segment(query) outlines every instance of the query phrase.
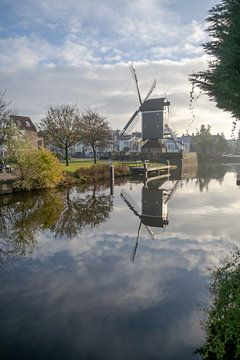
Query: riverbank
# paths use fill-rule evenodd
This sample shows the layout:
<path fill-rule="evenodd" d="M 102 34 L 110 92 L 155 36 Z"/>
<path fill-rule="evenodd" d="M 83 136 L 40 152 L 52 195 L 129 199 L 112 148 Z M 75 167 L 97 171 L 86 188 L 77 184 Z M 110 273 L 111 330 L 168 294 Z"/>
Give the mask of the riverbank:
<path fill-rule="evenodd" d="M 72 185 L 89 185 L 110 179 L 110 165 L 108 161 L 99 161 L 96 165 L 90 160 L 77 160 L 69 163 L 68 168 L 65 164 L 61 163 L 63 174 L 61 181 L 55 187 L 64 187 Z M 0 174 L 0 194 L 7 194 L 31 189 L 21 188 L 19 184 L 19 178 L 16 171 L 15 175 L 9 174 Z M 114 178 L 118 179 L 132 175 L 130 169 L 135 165 L 140 164 L 135 162 L 129 162 L 121 163 L 116 161 L 111 164 L 114 165 Z M 153 163 L 148 165 L 150 167 L 156 165 L 156 163 Z M 42 189 L 39 186 L 38 189 Z"/>
<path fill-rule="evenodd" d="M 81 163 L 78 163 L 78 165 L 74 164 L 66 169 L 64 169 L 64 175 L 63 184 L 76 184 L 74 183 L 83 184 L 91 184 L 98 181 L 105 180 L 109 179 L 110 175 L 110 168 L 108 163 L 91 164 L 90 162 L 85 162 Z M 114 163 L 114 177 L 119 178 L 124 177 L 130 175 L 129 168 L 128 164 Z"/>
<path fill-rule="evenodd" d="M 68 168 L 62 164 L 63 172 L 63 177 L 61 181 L 56 187 L 63 187 L 76 184 L 85 185 L 90 185 L 97 182 L 107 180 L 109 179 L 110 175 L 109 163 L 105 161 L 94 165 L 91 161 L 77 161 L 70 164 Z M 0 173 L 0 194 L 10 194 L 16 192 L 23 191 L 27 190 L 19 188 L 19 178 L 17 174 Z M 115 163 L 114 166 L 114 173 L 115 179 L 125 177 L 129 175 L 129 167 L 127 164 Z"/>

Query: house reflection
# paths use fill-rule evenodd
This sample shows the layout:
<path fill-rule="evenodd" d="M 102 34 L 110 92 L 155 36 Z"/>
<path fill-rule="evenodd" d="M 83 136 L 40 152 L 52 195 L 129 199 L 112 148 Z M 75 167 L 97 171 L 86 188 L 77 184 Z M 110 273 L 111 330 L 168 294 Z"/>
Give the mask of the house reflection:
<path fill-rule="evenodd" d="M 169 224 L 168 215 L 168 202 L 173 195 L 177 187 L 179 180 L 171 181 L 171 186 L 165 187 L 164 186 L 166 179 L 158 178 L 159 179 L 154 178 L 154 179 L 149 178 L 144 184 L 142 188 L 141 197 L 141 209 L 135 201 L 125 190 L 121 190 L 121 197 L 126 204 L 129 208 L 140 220 L 136 241 L 133 251 L 132 257 L 132 261 L 134 261 L 136 254 L 138 246 L 141 229 L 142 225 L 144 225 L 153 240 L 157 239 L 153 228 L 165 228 Z"/>

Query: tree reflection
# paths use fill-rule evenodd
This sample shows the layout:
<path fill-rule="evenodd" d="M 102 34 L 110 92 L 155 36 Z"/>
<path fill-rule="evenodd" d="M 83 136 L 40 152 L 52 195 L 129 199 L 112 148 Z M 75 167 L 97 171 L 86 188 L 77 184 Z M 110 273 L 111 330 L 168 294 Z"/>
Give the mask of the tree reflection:
<path fill-rule="evenodd" d="M 18 194 L 1 197 L 0 210 L 0 266 L 8 259 L 19 256 L 24 256 L 30 254 L 36 246 L 38 233 L 44 230 L 49 230 L 57 236 L 73 237 L 80 233 L 84 227 L 89 226 L 94 227 L 107 219 L 112 208 L 112 199 L 101 190 L 94 187 L 91 191 L 85 192 L 75 188 L 60 192 L 52 191 L 33 193 Z"/>
<path fill-rule="evenodd" d="M 57 221 L 62 209 L 62 201 L 60 195 L 53 191 L 49 191 L 48 193 L 34 194 L 26 194 L 22 195 L 18 194 L 1 198 L 0 215 L 0 263 L 3 263 L 7 259 L 13 257 L 26 255 L 32 252 L 36 245 L 36 236 L 38 231 L 52 227 Z"/>
<path fill-rule="evenodd" d="M 97 192 L 96 187 L 94 187 L 91 192 L 86 194 L 84 192 L 83 194 L 76 189 L 74 190 L 67 190 L 63 202 L 63 209 L 54 230 L 56 236 L 65 236 L 70 238 L 76 235 L 81 232 L 84 227 L 89 226 L 94 227 L 106 220 L 109 216 L 110 212 L 112 208 L 112 202 L 109 195 L 102 192 Z"/>
<path fill-rule="evenodd" d="M 209 184 L 211 180 L 216 179 L 220 185 L 223 181 L 223 180 L 228 168 L 222 164 L 215 163 L 211 163 L 206 161 L 203 161 L 199 162 L 198 167 L 196 183 L 198 186 L 201 193 L 204 189 L 208 191 Z"/>
<path fill-rule="evenodd" d="M 206 332 L 206 340 L 203 346 L 198 352 L 201 353 L 204 360 L 227 360 L 240 359 L 240 251 L 238 250 L 231 258 L 224 261 L 223 265 L 212 272 L 211 283 L 211 293 L 213 297 L 213 305 L 208 311 L 208 319 L 204 325 Z"/>

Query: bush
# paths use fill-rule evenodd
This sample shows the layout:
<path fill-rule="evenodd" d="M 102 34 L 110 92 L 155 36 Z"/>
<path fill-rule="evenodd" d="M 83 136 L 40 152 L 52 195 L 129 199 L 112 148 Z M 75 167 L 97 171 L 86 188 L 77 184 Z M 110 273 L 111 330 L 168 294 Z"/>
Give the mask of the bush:
<path fill-rule="evenodd" d="M 18 152 L 17 159 L 17 168 L 19 172 L 19 188 L 28 190 L 35 189 L 52 188 L 59 184 L 63 177 L 63 172 L 62 167 L 58 159 L 49 151 L 43 148 L 38 150 L 33 148 L 23 148 Z"/>
<path fill-rule="evenodd" d="M 205 324 L 206 336 L 206 342 L 199 351 L 203 356 L 203 360 L 229 360 L 240 359 L 240 276 L 240 252 L 238 249 L 231 259 L 226 259 L 221 267 L 214 270 L 212 274 L 211 291 L 213 298 L 213 305 L 208 311 L 208 319 Z"/>

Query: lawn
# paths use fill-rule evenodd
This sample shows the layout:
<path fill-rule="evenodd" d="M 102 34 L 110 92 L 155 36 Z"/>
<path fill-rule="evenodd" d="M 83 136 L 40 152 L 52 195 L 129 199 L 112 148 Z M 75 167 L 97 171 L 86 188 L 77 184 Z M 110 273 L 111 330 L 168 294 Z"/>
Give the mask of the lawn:
<path fill-rule="evenodd" d="M 60 162 L 62 163 L 63 170 L 68 172 L 70 173 L 74 173 L 77 169 L 82 168 L 88 168 L 95 164 L 94 163 L 93 159 L 87 159 L 89 160 L 83 159 L 79 159 L 75 160 L 70 160 L 69 162 L 69 166 L 66 166 L 64 161 Z M 132 166 L 137 163 L 134 160 L 133 162 L 129 161 L 125 162 L 114 161 L 112 162 L 114 165 L 119 164 L 123 164 L 128 166 Z M 109 164 L 109 161 L 107 160 L 97 160 L 97 164 Z M 151 166 L 155 166 L 160 164 L 157 163 L 151 163 L 151 165 L 149 164 Z M 139 166 L 142 166 L 142 162 L 140 162 Z"/>
<path fill-rule="evenodd" d="M 86 168 L 90 167 L 95 164 L 94 163 L 93 159 L 85 160 L 77 159 L 79 160 L 73 160 L 69 161 L 69 166 L 66 166 L 64 161 L 62 164 L 63 170 L 71 173 L 75 172 L 77 169 L 82 168 Z M 99 160 L 98 159 L 97 164 L 109 164 L 108 160 Z"/>

